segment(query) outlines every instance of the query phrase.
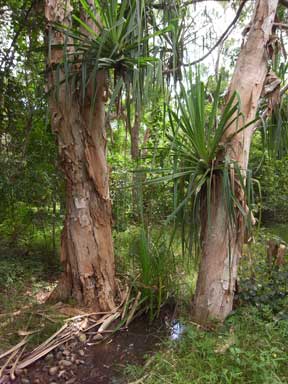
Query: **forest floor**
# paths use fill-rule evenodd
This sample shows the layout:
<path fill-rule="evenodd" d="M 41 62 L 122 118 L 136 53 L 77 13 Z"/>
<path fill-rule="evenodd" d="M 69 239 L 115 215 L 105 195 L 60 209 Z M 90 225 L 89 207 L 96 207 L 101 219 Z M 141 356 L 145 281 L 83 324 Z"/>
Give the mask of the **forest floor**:
<path fill-rule="evenodd" d="M 123 384 L 127 382 L 125 377 L 122 372 L 127 364 L 143 365 L 146 358 L 159 349 L 160 343 L 167 334 L 168 330 L 164 323 L 159 320 L 151 326 L 146 319 L 136 319 L 125 331 L 119 331 L 112 337 L 108 338 L 99 344 L 94 343 L 91 337 L 84 340 L 79 340 L 76 336 L 73 341 L 48 354 L 44 359 L 40 360 L 28 369 L 21 372 L 20 376 L 16 379 L 15 384 L 32 384 L 63 383 L 70 384 L 74 383 L 93 384 L 97 383 L 102 384 Z"/>
<path fill-rule="evenodd" d="M 129 331 L 123 329 L 97 346 L 89 335 L 84 339 L 76 337 L 69 343 L 60 347 L 18 374 L 15 384 L 54 384 L 58 383 L 77 384 L 122 384 L 126 383 L 169 384 L 288 384 L 288 263 L 284 266 L 271 270 L 267 269 L 265 255 L 266 233 L 262 233 L 259 239 L 245 252 L 240 273 L 241 291 L 237 298 L 237 307 L 225 323 L 212 330 L 203 329 L 190 321 L 185 305 L 172 315 L 170 311 L 162 312 L 159 320 L 149 326 L 148 319 L 136 319 L 129 327 Z M 27 350 L 39 344 L 60 328 L 66 318 L 77 314 L 74 303 L 51 305 L 45 304 L 45 300 L 55 285 L 60 271 L 58 261 L 46 251 L 37 247 L 28 251 L 11 247 L 1 249 L 0 268 L 0 354 L 21 340 L 26 333 L 36 331 L 31 337 Z M 3 383 L 11 383 L 7 377 Z"/>
<path fill-rule="evenodd" d="M 47 254 L 44 249 L 32 249 L 28 252 L 24 249 L 10 247 L 0 249 L 0 354 L 17 344 L 27 333 L 36 332 L 30 336 L 27 351 L 38 345 L 49 337 L 61 327 L 67 317 L 79 315 L 82 310 L 77 308 L 73 302 L 65 304 L 59 303 L 55 305 L 44 303 L 56 284 L 60 273 L 60 267 L 57 260 Z M 143 364 L 146 357 L 158 350 L 160 343 L 170 332 L 169 327 L 170 309 L 162 311 L 160 318 L 151 325 L 148 318 L 139 318 L 132 322 L 129 328 L 121 330 L 101 343 L 93 343 L 93 335 L 88 335 L 84 339 L 76 336 L 71 342 L 64 344 L 30 366 L 26 369 L 16 371 L 17 377 L 14 384 L 82 383 L 117 384 L 126 382 L 122 371 L 127 364 Z M 12 382 L 8 376 L 0 377 L 0 383 L 6 384 Z M 7 359 L 6 356 L 0 363 L 4 363 Z"/>

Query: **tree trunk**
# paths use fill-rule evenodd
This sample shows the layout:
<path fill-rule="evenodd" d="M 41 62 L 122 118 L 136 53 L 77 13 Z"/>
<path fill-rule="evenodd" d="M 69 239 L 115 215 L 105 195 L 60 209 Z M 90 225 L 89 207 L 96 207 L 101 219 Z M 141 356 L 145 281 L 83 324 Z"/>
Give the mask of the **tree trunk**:
<path fill-rule="evenodd" d="M 106 157 L 105 111 L 106 81 L 106 72 L 98 72 L 96 79 L 97 84 L 95 105 L 91 105 L 91 90 L 87 91 L 86 99 L 83 104 L 76 86 L 67 80 L 61 83 L 65 78 L 64 71 L 60 70 L 60 79 L 57 81 L 57 72 L 55 68 L 63 59 L 63 49 L 55 47 L 64 43 L 64 38 L 63 34 L 52 29 L 51 24 L 54 22 L 71 27 L 71 16 L 72 8 L 68 0 L 46 0 L 45 13 L 48 23 L 49 34 L 51 45 L 50 54 L 48 58 L 48 85 L 50 92 L 49 105 L 52 117 L 51 121 L 52 127 L 57 136 L 62 167 L 66 181 L 66 217 L 61 239 L 61 259 L 64 268 L 64 272 L 59 284 L 51 297 L 64 300 L 70 297 L 75 298 L 78 303 L 93 307 L 97 310 L 104 311 L 114 308 L 115 284 L 115 272 L 113 246 L 111 226 L 112 220 L 109 193 L 109 175 Z M 69 51 L 74 48 L 68 47 Z"/>
<path fill-rule="evenodd" d="M 131 158 L 133 162 L 133 165 L 136 169 L 139 165 L 138 163 L 140 158 L 139 143 L 140 128 L 141 120 L 141 113 L 139 109 L 140 108 L 136 108 L 134 120 L 134 124 L 130 126 L 131 146 Z M 139 219 L 139 215 L 141 210 L 141 197 L 140 199 L 141 193 L 140 185 L 142 181 L 143 176 L 135 171 L 132 175 L 132 206 L 133 216 L 136 221 L 140 220 Z"/>
<path fill-rule="evenodd" d="M 213 183 L 214 192 L 211 201 L 210 223 L 207 219 L 207 204 L 203 200 L 202 205 L 201 242 L 202 254 L 193 305 L 193 316 L 196 321 L 203 324 L 213 320 L 223 321 L 232 310 L 238 263 L 241 256 L 244 237 L 244 227 L 243 218 L 239 211 L 234 225 L 229 224 L 223 193 L 221 177 L 215 176 Z M 255 118 L 258 103 L 267 73 L 267 66 L 268 54 L 267 49 L 278 3 L 278 0 L 257 0 L 249 34 L 246 42 L 241 50 L 230 86 L 228 99 L 236 90 L 241 98 L 241 110 L 245 117 L 245 124 Z M 227 138 L 244 124 L 240 118 L 238 122 L 230 126 L 223 138 L 223 143 L 227 142 L 225 152 L 232 160 L 237 161 L 245 177 L 248 164 L 250 145 L 253 132 L 253 125 L 239 133 L 228 143 Z M 241 205 L 245 209 L 244 193 L 236 182 L 235 191 Z"/>
<path fill-rule="evenodd" d="M 139 111 L 136 111 L 135 113 L 135 117 L 133 126 L 131 128 L 131 156 L 132 160 L 136 162 L 139 158 L 139 135 L 140 131 L 141 115 Z"/>

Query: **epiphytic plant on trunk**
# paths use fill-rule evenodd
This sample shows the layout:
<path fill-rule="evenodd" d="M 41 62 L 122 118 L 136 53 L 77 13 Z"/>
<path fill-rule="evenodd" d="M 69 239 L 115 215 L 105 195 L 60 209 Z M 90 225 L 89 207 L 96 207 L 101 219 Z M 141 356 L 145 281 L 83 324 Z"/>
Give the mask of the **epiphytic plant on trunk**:
<path fill-rule="evenodd" d="M 268 46 L 278 4 L 278 0 L 257 0 L 246 42 L 241 48 L 227 96 L 226 111 L 237 90 L 241 103 L 238 108 L 245 120 L 237 118 L 222 131 L 216 146 L 221 144 L 215 154 L 215 159 L 212 164 L 217 167 L 221 162 L 228 165 L 228 172 L 217 175 L 214 170 L 210 183 L 211 187 L 203 197 L 198 199 L 201 225 L 200 243 L 201 249 L 201 257 L 198 278 L 193 303 L 193 318 L 200 323 L 205 323 L 215 319 L 222 321 L 231 312 L 237 275 L 238 265 L 241 256 L 244 239 L 244 224 L 243 215 L 249 213 L 245 195 L 244 186 L 248 184 L 248 163 L 251 140 L 255 128 L 252 123 L 255 118 L 261 93 L 268 73 L 268 61 L 269 57 L 266 47 Z M 194 194 L 203 190 L 209 171 L 188 184 Z M 230 199 L 232 209 L 236 205 L 236 215 L 233 222 L 231 222 L 227 204 L 227 190 L 234 198 Z M 200 144 L 205 142 L 205 135 L 202 131 L 201 139 L 195 148 L 199 154 L 205 154 L 205 147 Z M 204 119 L 204 109 L 195 109 L 200 121 Z M 183 120 L 188 127 L 190 123 L 187 119 L 193 118 L 190 112 Z M 193 103 L 189 103 L 187 110 L 193 112 Z M 183 170 L 182 172 L 189 174 L 189 170 Z M 202 158 L 199 167 L 203 163 Z M 210 201 L 210 209 L 207 208 Z"/>
<path fill-rule="evenodd" d="M 241 112 L 241 102 L 235 91 L 220 113 L 220 93 L 221 79 L 219 79 L 213 98 L 212 105 L 210 104 L 198 71 L 195 76 L 189 75 L 187 84 L 181 86 L 181 91 L 177 102 L 178 110 L 169 109 L 171 132 L 167 134 L 170 145 L 170 154 L 173 164 L 173 171 L 164 176 L 153 179 L 147 183 L 174 182 L 174 210 L 167 218 L 168 222 L 174 221 L 175 226 L 182 229 L 181 233 L 183 248 L 188 248 L 188 254 L 197 260 L 201 251 L 204 232 L 212 230 L 213 205 L 218 197 L 217 190 L 220 184 L 223 197 L 225 215 L 227 216 L 227 229 L 230 234 L 236 227 L 239 214 L 250 227 L 250 212 L 249 207 L 252 197 L 252 186 L 251 173 L 247 172 L 245 183 L 239 164 L 231 158 L 225 152 L 226 147 L 236 134 L 246 129 L 253 121 L 248 124 L 242 123 L 238 130 L 228 137 L 225 144 L 223 140 L 224 133 L 235 123 L 239 124 L 245 118 Z M 238 198 L 239 190 L 243 191 L 245 198 L 245 204 L 241 203 Z"/>
<path fill-rule="evenodd" d="M 221 141 L 224 145 L 224 156 L 237 164 L 242 173 L 235 177 L 234 183 L 237 200 L 238 213 L 231 230 L 224 197 L 225 191 L 222 183 L 215 181 L 215 191 L 211 198 L 210 225 L 204 221 L 201 227 L 201 258 L 197 283 L 193 304 L 194 308 L 193 316 L 197 322 L 204 323 L 214 319 L 222 321 L 232 310 L 235 287 L 239 262 L 241 257 L 244 240 L 245 225 L 241 211 L 249 212 L 246 201 L 244 189 L 240 180 L 240 175 L 242 176 L 244 185 L 248 183 L 248 166 L 250 146 L 255 127 L 252 123 L 256 115 L 260 97 L 268 74 L 268 63 L 269 57 L 266 48 L 269 43 L 278 4 L 278 0 L 258 0 L 255 4 L 254 11 L 250 25 L 250 30 L 245 43 L 241 48 L 229 88 L 227 99 L 228 104 L 236 90 L 241 101 L 240 110 L 245 118 L 246 129 L 241 119 L 233 122 L 223 134 Z M 232 168 L 229 176 L 234 179 Z"/>

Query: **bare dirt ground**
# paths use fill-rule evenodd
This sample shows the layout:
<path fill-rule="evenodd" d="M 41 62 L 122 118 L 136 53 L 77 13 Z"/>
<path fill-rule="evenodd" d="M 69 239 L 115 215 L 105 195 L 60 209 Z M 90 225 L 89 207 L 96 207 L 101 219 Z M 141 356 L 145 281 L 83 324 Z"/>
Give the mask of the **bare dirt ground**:
<path fill-rule="evenodd" d="M 164 319 L 165 317 L 150 326 L 147 319 L 143 318 L 136 320 L 129 326 L 129 330 L 120 330 L 113 337 L 109 337 L 104 341 L 99 344 L 93 343 L 93 336 L 88 336 L 86 340 L 80 340 L 77 338 L 67 345 L 62 346 L 35 363 L 29 368 L 19 372 L 15 384 L 54 384 L 59 383 L 74 384 L 123 384 L 127 382 L 123 371 L 125 366 L 129 364 L 143 364 L 145 356 L 152 354 L 160 348 L 161 341 L 168 333 L 167 325 Z M 13 383 L 7 376 L 3 383 Z"/>

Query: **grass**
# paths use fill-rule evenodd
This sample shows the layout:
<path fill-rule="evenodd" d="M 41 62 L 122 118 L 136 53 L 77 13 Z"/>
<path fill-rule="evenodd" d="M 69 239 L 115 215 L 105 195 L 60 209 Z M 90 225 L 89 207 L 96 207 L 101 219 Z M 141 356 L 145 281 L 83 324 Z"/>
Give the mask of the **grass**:
<path fill-rule="evenodd" d="M 136 292 L 141 290 L 141 298 L 145 304 L 149 309 L 149 314 L 150 320 L 159 315 L 160 309 L 171 297 L 191 297 L 196 281 L 195 266 L 188 257 L 182 256 L 181 239 L 178 232 L 175 236 L 177 240 L 171 246 L 170 242 L 171 238 L 170 232 L 171 228 L 167 227 L 167 233 L 161 232 L 159 228 L 155 228 L 131 227 L 125 231 L 114 234 L 116 264 L 119 274 L 126 277 Z"/>
<path fill-rule="evenodd" d="M 125 371 L 129 382 L 143 378 L 142 382 L 146 384 L 254 384 L 281 384 L 288 383 L 288 372 L 287 368 L 288 354 L 288 346 L 287 342 L 288 332 L 288 262 L 280 267 L 269 268 L 266 261 L 266 242 L 274 234 L 263 229 L 255 235 L 254 241 L 250 246 L 245 248 L 240 270 L 240 291 L 237 296 L 238 308 L 230 316 L 223 325 L 212 331 L 205 331 L 189 321 L 189 315 L 183 320 L 187 330 L 179 341 L 163 341 L 161 351 L 147 361 L 145 367 L 135 366 L 128 366 Z"/>
<path fill-rule="evenodd" d="M 160 352 L 149 358 L 144 366 L 128 365 L 123 373 L 129 382 L 145 378 L 141 381 L 146 384 L 263 384 L 283 384 L 288 382 L 288 372 L 287 368 L 288 350 L 287 338 L 288 334 L 288 287 L 286 283 L 288 274 L 288 265 L 272 271 L 267 269 L 265 243 L 272 234 L 262 230 L 254 242 L 245 252 L 241 265 L 242 292 L 239 297 L 240 307 L 226 320 L 225 324 L 212 331 L 205 331 L 189 321 L 189 315 L 182 311 L 184 318 L 185 332 L 179 341 L 163 340 Z M 46 339 L 60 327 L 64 319 L 55 308 L 46 304 L 40 304 L 41 297 L 51 290 L 60 269 L 58 259 L 52 256 L 42 243 L 38 242 L 29 246 L 29 253 L 23 253 L 23 249 L 1 247 L 0 252 L 0 350 L 5 350 L 14 345 L 22 338 L 23 332 L 36 331 L 31 338 L 29 348 Z M 143 274 L 143 270 L 149 271 L 142 279 L 146 276 L 147 280 L 140 280 L 139 290 L 144 283 L 146 289 L 158 283 L 153 272 L 150 276 L 150 268 L 160 274 L 167 274 L 167 269 L 158 271 L 155 263 L 158 259 L 162 262 L 160 251 L 154 252 L 154 246 L 141 237 L 141 230 L 135 227 L 115 235 L 116 262 L 121 265 L 123 274 L 130 270 L 131 276 Z M 168 260 L 174 263 L 171 267 L 167 264 L 174 290 L 182 300 L 191 300 L 191 287 L 195 282 L 195 271 L 181 267 L 181 240 L 174 249 L 174 253 Z M 183 288 L 174 289 L 179 286 L 179 282 L 183 283 Z M 169 257 L 164 246 L 163 252 Z"/>
<path fill-rule="evenodd" d="M 287 224 L 279 223 L 274 223 L 270 226 L 268 226 L 268 230 L 273 234 L 277 236 L 280 236 L 287 244 L 288 242 L 288 231 Z"/>
<path fill-rule="evenodd" d="M 249 306 L 240 309 L 226 321 L 225 325 L 213 332 L 204 331 L 186 321 L 186 330 L 181 340 L 177 342 L 167 341 L 163 344 L 162 351 L 155 355 L 144 367 L 130 366 L 126 368 L 126 373 L 131 381 L 144 377 L 145 384 L 193 384 L 241 384 L 279 384 L 288 382 L 287 360 L 288 354 L 287 338 L 288 334 L 288 321 L 274 321 L 272 318 L 268 321 L 259 316 L 257 308 Z"/>
<path fill-rule="evenodd" d="M 27 248 L 6 246 L 2 243 L 0 249 L 0 350 L 5 350 L 14 345 L 23 338 L 24 332 L 37 331 L 30 339 L 31 346 L 36 344 L 44 340 L 57 330 L 62 323 L 63 318 L 60 316 L 55 317 L 55 311 L 52 306 L 43 303 L 54 287 L 60 271 L 58 256 L 52 255 L 51 250 L 46 248 L 45 243 L 38 241 L 30 245 L 28 253 Z"/>

